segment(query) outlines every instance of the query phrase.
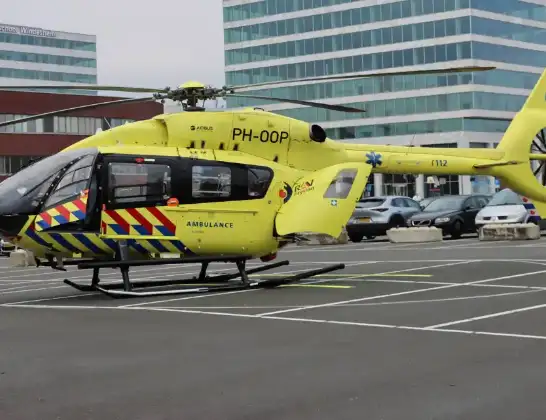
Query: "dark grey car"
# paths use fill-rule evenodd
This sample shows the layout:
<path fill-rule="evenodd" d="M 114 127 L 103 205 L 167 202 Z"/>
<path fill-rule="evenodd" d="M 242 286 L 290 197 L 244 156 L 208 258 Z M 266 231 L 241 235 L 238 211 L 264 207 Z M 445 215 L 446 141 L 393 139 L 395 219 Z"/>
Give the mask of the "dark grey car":
<path fill-rule="evenodd" d="M 421 208 L 418 202 L 408 197 L 400 196 L 385 196 L 381 197 L 369 197 L 363 198 L 358 202 L 351 218 L 346 227 L 349 238 L 353 242 L 359 242 L 365 237 L 372 239 L 377 236 L 384 235 L 390 228 L 397 227 L 402 227 L 406 225 L 406 220 L 412 215 L 420 212 Z"/>

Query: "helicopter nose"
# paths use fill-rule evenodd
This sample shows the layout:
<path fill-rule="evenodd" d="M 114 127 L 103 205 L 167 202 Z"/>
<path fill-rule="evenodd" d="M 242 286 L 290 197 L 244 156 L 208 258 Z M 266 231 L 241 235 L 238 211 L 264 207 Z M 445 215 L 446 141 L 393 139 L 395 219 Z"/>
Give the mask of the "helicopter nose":
<path fill-rule="evenodd" d="M 6 238 L 13 237 L 17 236 L 20 232 L 30 217 L 26 215 L 0 215 L 0 235 Z"/>

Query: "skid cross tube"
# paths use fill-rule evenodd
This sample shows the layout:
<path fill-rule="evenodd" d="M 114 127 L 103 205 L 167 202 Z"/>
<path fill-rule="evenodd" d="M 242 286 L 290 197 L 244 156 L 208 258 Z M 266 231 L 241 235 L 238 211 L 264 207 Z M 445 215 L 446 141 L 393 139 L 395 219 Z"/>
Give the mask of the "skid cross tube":
<path fill-rule="evenodd" d="M 223 257 L 215 256 L 188 257 L 182 258 L 171 258 L 147 260 L 121 260 L 99 261 L 95 261 L 78 264 L 78 269 L 105 268 L 114 268 L 134 266 L 148 266 L 157 265 L 180 264 L 186 264 L 210 262 L 235 262 L 237 261 L 251 259 L 251 256 L 243 255 L 236 255 L 232 256 L 227 256 Z"/>

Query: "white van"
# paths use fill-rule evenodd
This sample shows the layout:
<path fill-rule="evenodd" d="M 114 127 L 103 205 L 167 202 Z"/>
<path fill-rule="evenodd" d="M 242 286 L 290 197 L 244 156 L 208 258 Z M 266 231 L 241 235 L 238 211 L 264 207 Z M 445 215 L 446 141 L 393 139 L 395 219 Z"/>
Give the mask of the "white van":
<path fill-rule="evenodd" d="M 476 216 L 475 221 L 477 231 L 485 224 L 529 223 L 541 224 L 541 218 L 532 202 L 528 198 L 521 196 L 510 189 L 506 188 L 496 193 L 491 199 L 486 206 L 481 209 Z"/>

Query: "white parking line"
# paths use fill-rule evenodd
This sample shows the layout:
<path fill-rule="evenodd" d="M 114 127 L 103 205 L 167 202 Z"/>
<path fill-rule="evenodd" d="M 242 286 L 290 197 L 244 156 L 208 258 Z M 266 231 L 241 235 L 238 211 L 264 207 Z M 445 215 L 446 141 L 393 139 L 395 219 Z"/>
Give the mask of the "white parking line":
<path fill-rule="evenodd" d="M 136 307 L 97 306 L 91 305 L 46 305 L 26 304 L 18 305 L 2 304 L 1 307 L 39 309 L 64 310 L 89 310 L 91 309 L 125 310 L 161 312 L 178 313 L 208 315 L 266 320 L 275 320 L 293 322 L 326 324 L 389 329 L 415 331 L 453 333 L 467 335 L 477 335 L 512 338 L 540 340 L 546 340 L 546 336 L 510 333 L 500 333 L 483 331 L 455 330 L 439 328 L 432 329 L 424 327 L 417 327 L 397 325 L 367 323 L 304 318 L 298 318 L 274 316 L 260 316 L 249 314 L 226 313 L 224 312 L 191 310 L 171 308 Z"/>
<path fill-rule="evenodd" d="M 518 313 L 537 309 L 546 308 L 546 304 L 537 305 L 499 312 L 486 315 L 463 319 L 425 327 L 427 329 L 436 329 L 440 328 L 459 324 L 472 322 L 480 320 L 493 318 L 503 316 L 514 314 Z"/>
<path fill-rule="evenodd" d="M 240 290 L 229 292 L 225 292 L 211 293 L 202 295 L 182 297 L 156 301 L 150 301 L 127 305 L 124 305 L 121 307 L 128 308 L 170 302 L 187 300 L 194 299 L 199 299 L 216 296 L 222 295 L 255 292 L 262 289 L 249 289 L 247 290 Z M 330 279 L 318 280 L 312 280 L 300 282 L 300 284 L 317 284 L 333 280 L 329 278 Z M 375 263 L 367 261 L 366 262 L 350 263 L 346 263 L 346 267 L 352 266 L 367 265 Z M 277 274 L 289 275 L 297 272 L 306 271 L 307 269 L 303 270 L 293 270 L 278 272 L 274 272 Z M 347 275 L 350 277 L 350 274 Z"/>
<path fill-rule="evenodd" d="M 437 290 L 446 289 L 477 284 L 488 283 L 500 280 L 516 278 L 521 277 L 538 274 L 546 273 L 546 270 L 534 271 L 536 272 L 521 273 L 513 275 L 492 278 L 483 280 L 475 281 L 435 287 L 401 292 L 356 299 L 333 302 L 325 304 L 307 306 L 303 306 L 299 308 L 277 311 L 260 314 L 257 316 L 268 316 L 291 312 L 322 308 L 335 306 L 341 303 L 347 303 L 365 301 L 379 299 L 426 292 Z M 462 264 L 461 262 L 456 264 Z"/>

